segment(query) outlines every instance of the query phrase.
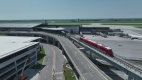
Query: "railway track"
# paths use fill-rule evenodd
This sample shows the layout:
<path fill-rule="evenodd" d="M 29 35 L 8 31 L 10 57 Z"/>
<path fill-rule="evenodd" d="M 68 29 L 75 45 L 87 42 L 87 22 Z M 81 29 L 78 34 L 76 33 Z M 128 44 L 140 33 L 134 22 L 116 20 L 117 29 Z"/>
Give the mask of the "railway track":
<path fill-rule="evenodd" d="M 123 59 L 115 56 L 111 58 L 116 59 L 114 60 L 118 61 L 128 67 L 131 68 L 140 73 L 142 73 L 142 68 L 139 67 Z"/>

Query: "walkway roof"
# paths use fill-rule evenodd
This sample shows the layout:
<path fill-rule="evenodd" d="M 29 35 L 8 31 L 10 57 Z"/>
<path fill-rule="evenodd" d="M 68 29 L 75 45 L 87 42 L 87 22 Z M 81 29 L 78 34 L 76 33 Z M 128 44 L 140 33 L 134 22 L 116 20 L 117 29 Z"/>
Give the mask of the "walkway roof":
<path fill-rule="evenodd" d="M 22 24 L 18 23 L 1 23 L 0 26 L 0 28 L 32 28 L 36 26 L 41 25 L 37 23 L 28 23 L 24 24 L 20 23 Z"/>
<path fill-rule="evenodd" d="M 49 30 L 58 31 L 64 30 L 66 29 L 60 27 L 58 28 L 41 28 L 45 30 Z"/>
<path fill-rule="evenodd" d="M 19 37 L 5 36 L 0 36 L 0 59 L 4 57 L 12 54 L 19 51 L 31 46 L 38 43 L 40 42 L 30 42 L 30 41 L 38 39 L 40 39 L 40 37 Z"/>

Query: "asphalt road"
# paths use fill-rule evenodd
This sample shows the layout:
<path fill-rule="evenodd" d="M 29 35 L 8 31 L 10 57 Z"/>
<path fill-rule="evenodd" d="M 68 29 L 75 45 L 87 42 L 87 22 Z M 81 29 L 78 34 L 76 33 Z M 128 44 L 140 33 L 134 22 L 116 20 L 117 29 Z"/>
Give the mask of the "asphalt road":
<path fill-rule="evenodd" d="M 72 59 L 75 63 L 78 68 L 82 74 L 85 80 L 95 80 L 93 79 L 98 80 L 107 80 L 107 78 L 101 73 L 100 72 L 98 69 L 86 56 L 80 51 L 67 39 L 63 37 L 61 37 L 54 35 L 56 37 L 60 40 L 61 44 L 65 44 L 63 46 L 68 53 L 67 53 Z"/>
<path fill-rule="evenodd" d="M 58 50 L 60 49 L 56 47 L 51 45 L 41 43 L 43 44 L 40 44 L 44 46 L 43 47 L 46 53 L 46 55 L 43 62 L 44 67 L 40 72 L 40 76 L 39 80 L 52 80 L 52 74 L 57 74 L 55 75 L 57 79 L 58 78 L 62 79 L 60 78 L 64 79 L 63 76 L 62 67 L 64 60 L 64 59 L 60 50 Z"/>
<path fill-rule="evenodd" d="M 52 76 L 53 62 L 53 51 L 51 47 L 48 47 L 50 46 L 46 44 L 42 44 L 45 51 L 46 55 L 43 62 L 44 67 L 43 68 L 40 72 L 39 79 L 40 80 L 48 80 L 46 79 L 51 80 L 52 80 Z"/>
<path fill-rule="evenodd" d="M 56 78 L 64 80 L 62 79 L 64 79 L 63 74 L 63 68 L 64 58 L 60 49 L 55 46 L 49 45 L 53 48 L 51 49 L 54 50 L 55 54 L 55 68 L 54 69 L 55 73 L 54 73 Z"/>

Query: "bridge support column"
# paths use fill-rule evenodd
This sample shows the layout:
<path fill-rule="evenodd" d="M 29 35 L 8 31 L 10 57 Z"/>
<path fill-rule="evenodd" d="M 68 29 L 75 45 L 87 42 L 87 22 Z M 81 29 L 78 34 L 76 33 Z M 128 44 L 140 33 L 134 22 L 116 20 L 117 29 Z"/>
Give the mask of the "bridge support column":
<path fill-rule="evenodd" d="M 126 74 L 124 74 L 124 80 L 136 80 L 130 76 Z"/>
<path fill-rule="evenodd" d="M 90 50 L 90 58 L 92 58 L 92 56 L 93 52 L 92 54 Z"/>
<path fill-rule="evenodd" d="M 40 39 L 38 41 L 40 44 Z"/>
<path fill-rule="evenodd" d="M 48 37 L 46 37 L 47 43 L 49 43 Z"/>
<path fill-rule="evenodd" d="M 62 49 L 62 54 L 65 55 L 65 52 L 63 48 Z"/>
<path fill-rule="evenodd" d="M 55 39 L 53 37 L 53 45 L 55 45 Z"/>
<path fill-rule="evenodd" d="M 61 49 L 61 45 L 59 41 L 58 44 L 58 48 Z"/>

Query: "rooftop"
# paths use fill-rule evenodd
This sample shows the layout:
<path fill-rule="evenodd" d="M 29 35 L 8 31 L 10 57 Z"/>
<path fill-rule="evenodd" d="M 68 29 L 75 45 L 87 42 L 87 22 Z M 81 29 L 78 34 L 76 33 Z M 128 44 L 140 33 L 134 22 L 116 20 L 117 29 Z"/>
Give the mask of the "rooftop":
<path fill-rule="evenodd" d="M 19 42 L 20 43 L 29 42 L 36 39 L 39 39 L 41 37 L 29 37 L 17 36 L 19 37 L 13 36 L 0 36 L 0 44 L 3 43 L 18 43 Z"/>
<path fill-rule="evenodd" d="M 66 30 L 64 28 L 60 27 L 58 28 L 43 28 L 41 29 L 49 30 L 53 30 L 57 31 Z"/>
<path fill-rule="evenodd" d="M 31 23 L 33 24 L 29 23 L 24 24 L 20 23 L 22 24 L 16 23 L 6 23 L 4 24 L 3 22 L 1 25 L 0 23 L 0 28 L 32 28 L 40 24 L 36 23 Z"/>
<path fill-rule="evenodd" d="M 0 36 L 0 58 L 7 56 L 21 50 L 31 46 L 38 43 L 39 42 L 30 42 L 30 41 L 41 38 L 39 37 L 19 37 L 5 36 Z"/>

